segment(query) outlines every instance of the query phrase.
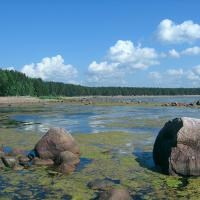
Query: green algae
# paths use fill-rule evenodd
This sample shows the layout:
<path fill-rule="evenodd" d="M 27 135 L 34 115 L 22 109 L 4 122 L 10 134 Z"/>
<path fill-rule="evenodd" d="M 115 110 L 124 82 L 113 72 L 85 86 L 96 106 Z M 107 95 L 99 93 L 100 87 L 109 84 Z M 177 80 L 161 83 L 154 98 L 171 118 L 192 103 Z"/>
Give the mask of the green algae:
<path fill-rule="evenodd" d="M 79 143 L 81 148 L 82 156 L 88 158 L 92 158 L 93 162 L 89 164 L 83 169 L 81 171 L 77 171 L 67 176 L 60 175 L 50 176 L 48 173 L 48 168 L 44 167 L 31 168 L 31 170 L 24 170 L 24 172 L 6 171 L 2 172 L 3 179 L 8 186 L 1 191 L 6 195 L 11 195 L 11 193 L 18 193 L 22 186 L 28 191 L 32 191 L 33 195 L 31 198 L 36 198 L 37 194 L 44 193 L 46 194 L 44 198 L 45 199 L 57 198 L 58 199 L 67 194 L 71 196 L 76 200 L 95 198 L 97 192 L 87 188 L 87 183 L 97 178 L 102 179 L 106 177 L 115 180 L 120 180 L 120 183 L 114 187 L 127 187 L 133 196 L 141 196 L 145 199 L 150 199 L 156 195 L 160 198 L 164 197 L 166 191 L 170 192 L 168 197 L 172 199 L 179 195 L 175 191 L 179 186 L 181 182 L 178 178 L 171 177 L 164 175 L 158 173 L 149 168 L 142 167 L 135 156 L 131 151 L 127 151 L 127 142 L 136 142 L 143 139 L 143 137 L 148 137 L 148 135 L 143 136 L 120 132 L 106 132 L 108 133 L 88 134 L 86 135 L 76 134 L 75 137 Z M 22 139 L 26 141 L 28 145 L 24 147 L 29 148 L 31 143 L 39 138 L 39 135 L 35 138 L 29 137 L 24 137 L 23 133 L 18 133 L 11 130 L 0 131 L 7 135 L 9 139 L 7 142 L 16 146 L 18 142 L 20 143 Z M 116 147 L 128 152 L 125 154 L 116 153 L 116 151 L 108 151 L 108 153 L 103 153 L 103 150 L 111 149 L 115 149 Z M 18 137 L 11 137 L 16 134 Z M 14 138 L 18 141 L 13 142 Z M 51 190 L 51 194 L 47 193 Z M 37 189 L 39 185 L 40 190 Z"/>
<path fill-rule="evenodd" d="M 8 129 L 0 128 L 0 146 L 8 146 L 13 148 L 17 148 L 27 150 L 31 150 L 34 146 L 34 145 L 38 140 L 41 136 L 41 135 L 34 133 L 19 132 L 14 129 Z"/>
<path fill-rule="evenodd" d="M 108 178 L 115 180 L 120 180 L 120 184 L 117 184 L 113 187 L 124 187 L 129 190 L 133 198 L 148 199 L 197 199 L 200 194 L 200 178 L 188 178 L 188 184 L 183 186 L 183 181 L 178 177 L 173 177 L 161 174 L 152 166 L 148 166 L 145 162 L 148 157 L 141 158 L 137 155 L 133 153 L 139 147 L 142 154 L 139 156 L 147 155 L 151 155 L 152 149 L 152 145 L 144 142 L 150 140 L 153 134 L 147 133 L 140 134 L 121 132 L 104 132 L 92 134 L 75 134 L 74 136 L 80 145 L 82 157 L 92 159 L 92 162 L 87 165 L 82 169 L 66 176 L 60 174 L 50 175 L 48 167 L 33 167 L 29 169 L 18 172 L 10 170 L 5 171 L 1 171 L 0 178 L 0 193 L 1 199 L 10 199 L 14 193 L 20 198 L 25 197 L 29 199 L 62 199 L 64 195 L 72 196 L 73 200 L 92 199 L 96 197 L 96 191 L 92 190 L 87 187 L 87 183 L 97 178 L 101 179 Z M 27 150 L 31 150 L 42 134 L 25 131 L 17 131 L 12 128 L 0 128 L 0 145 L 6 145 L 14 148 L 18 147 Z M 164 124 L 165 119 L 158 119 L 154 120 L 146 119 L 141 119 L 135 120 L 127 119 L 128 123 L 134 123 L 150 127 L 158 127 Z M 123 123 L 118 123 L 117 127 L 123 127 Z"/>
<path fill-rule="evenodd" d="M 127 128 L 133 128 L 138 127 L 136 128 L 144 127 L 148 127 L 155 128 L 164 126 L 164 124 L 169 120 L 165 118 L 157 119 L 132 119 L 125 117 L 121 118 L 118 118 L 118 121 L 113 122 L 109 122 L 103 125 L 110 128 L 112 127 Z"/>

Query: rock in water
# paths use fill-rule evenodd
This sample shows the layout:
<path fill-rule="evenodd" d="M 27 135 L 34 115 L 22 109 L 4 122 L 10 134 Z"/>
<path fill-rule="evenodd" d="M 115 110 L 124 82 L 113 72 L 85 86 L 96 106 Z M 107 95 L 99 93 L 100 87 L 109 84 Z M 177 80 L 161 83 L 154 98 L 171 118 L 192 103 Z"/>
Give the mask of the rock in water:
<path fill-rule="evenodd" d="M 95 179 L 91 181 L 86 185 L 91 189 L 96 190 L 102 190 L 100 191 L 111 189 L 113 187 L 114 187 L 115 184 L 110 180 L 104 179 Z"/>
<path fill-rule="evenodd" d="M 184 117 L 182 118 L 177 118 L 170 121 L 166 123 L 164 127 L 160 131 L 155 142 L 153 152 L 153 158 L 156 165 L 160 166 L 163 172 L 169 174 L 174 175 L 176 174 L 186 176 L 200 176 L 200 119 L 190 118 Z"/>
<path fill-rule="evenodd" d="M 65 152 L 61 152 L 57 158 L 55 160 L 55 164 L 58 165 L 62 164 L 63 163 L 67 163 L 73 165 L 77 165 L 80 161 L 79 157 L 76 155 L 69 151 L 63 151 Z"/>
<path fill-rule="evenodd" d="M 61 152 L 65 151 L 69 151 L 77 155 L 80 155 L 80 151 L 78 146 L 74 138 L 62 128 L 51 128 L 38 142 L 35 146 L 35 150 L 40 158 L 43 159 L 52 159 L 54 160 L 60 153 Z"/>
<path fill-rule="evenodd" d="M 199 107 L 200 103 L 200 101 L 199 99 L 196 103 L 196 105 L 198 105 Z"/>
<path fill-rule="evenodd" d="M 71 173 L 75 170 L 75 165 L 72 165 L 64 162 L 64 163 L 59 164 L 61 165 L 56 166 L 56 168 L 55 168 L 57 172 L 67 175 Z"/>
<path fill-rule="evenodd" d="M 63 151 L 65 152 L 61 152 L 57 158 L 56 160 L 55 158 L 55 169 L 59 172 L 65 174 L 69 174 L 74 171 L 76 166 L 80 161 L 79 157 L 71 152 L 67 151 Z"/>
<path fill-rule="evenodd" d="M 35 157 L 32 161 L 32 164 L 38 166 L 50 166 L 54 164 L 53 160 L 49 159 L 40 159 L 36 157 L 36 159 Z"/>
<path fill-rule="evenodd" d="M 5 156 L 1 158 L 1 159 L 5 166 L 9 168 L 13 168 L 18 164 L 16 158 L 14 157 Z"/>
<path fill-rule="evenodd" d="M 100 200 L 130 200 L 132 199 L 129 193 L 126 189 L 120 188 L 122 189 L 113 189 L 106 191 L 102 192 L 97 199 Z"/>

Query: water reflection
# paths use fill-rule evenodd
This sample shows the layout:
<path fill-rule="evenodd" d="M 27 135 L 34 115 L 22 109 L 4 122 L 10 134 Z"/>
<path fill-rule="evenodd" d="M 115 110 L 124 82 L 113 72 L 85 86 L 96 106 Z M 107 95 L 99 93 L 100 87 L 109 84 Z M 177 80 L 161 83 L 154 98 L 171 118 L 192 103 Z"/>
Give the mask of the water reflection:
<path fill-rule="evenodd" d="M 20 114 L 12 115 L 9 119 L 21 122 L 26 122 L 22 126 L 18 126 L 19 129 L 24 130 L 44 132 L 50 127 L 61 127 L 71 131 L 71 133 L 92 133 L 106 131 L 113 131 L 138 132 L 150 132 L 154 134 L 157 133 L 163 124 L 156 124 L 156 120 L 161 120 L 166 121 L 173 118 L 185 116 L 186 117 L 193 117 L 200 118 L 199 109 L 191 108 L 187 108 L 155 107 L 151 108 L 124 106 L 116 106 L 104 107 L 102 106 L 97 108 L 93 106 L 80 106 L 77 113 L 77 107 L 73 106 L 66 105 L 62 105 L 62 112 L 60 109 L 60 105 L 56 106 L 55 105 L 50 114 L 45 110 L 39 113 L 25 114 Z"/>

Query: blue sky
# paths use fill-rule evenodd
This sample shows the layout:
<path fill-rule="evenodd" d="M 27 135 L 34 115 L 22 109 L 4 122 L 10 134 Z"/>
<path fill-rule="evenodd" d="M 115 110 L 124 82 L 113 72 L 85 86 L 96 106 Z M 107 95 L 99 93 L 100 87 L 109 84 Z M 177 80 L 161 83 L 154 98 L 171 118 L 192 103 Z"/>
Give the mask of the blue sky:
<path fill-rule="evenodd" d="M 182 87 L 199 87 L 200 81 L 200 2 L 197 0 L 172 0 L 166 1 L 152 0 L 49 0 L 0 0 L 0 67 L 6 69 L 14 69 L 23 72 L 32 77 L 40 77 L 45 80 L 49 80 L 93 86 L 137 86 Z"/>

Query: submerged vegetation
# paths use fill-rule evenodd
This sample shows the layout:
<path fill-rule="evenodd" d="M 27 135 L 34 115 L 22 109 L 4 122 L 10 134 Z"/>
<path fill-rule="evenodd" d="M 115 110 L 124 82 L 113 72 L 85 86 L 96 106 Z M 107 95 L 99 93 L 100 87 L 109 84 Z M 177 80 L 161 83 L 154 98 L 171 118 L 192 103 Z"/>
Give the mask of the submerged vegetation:
<path fill-rule="evenodd" d="M 55 98 L 52 96 L 88 96 L 92 95 L 111 96 L 121 95 L 125 96 L 134 95 L 200 95 L 200 88 L 158 88 L 124 87 L 90 87 L 78 85 L 60 83 L 58 82 L 46 82 L 39 78 L 28 78 L 25 74 L 15 71 L 11 70 L 4 70 L 0 69 L 0 96 L 16 96 L 14 95 L 23 96 L 27 95 L 34 96 L 44 96 L 41 98 Z"/>
<path fill-rule="evenodd" d="M 91 133 L 83 134 L 82 132 L 72 134 L 80 145 L 81 153 L 81 162 L 76 171 L 67 176 L 59 174 L 53 173 L 51 169 L 47 167 L 33 167 L 20 171 L 15 171 L 7 169 L 1 170 L 0 181 L 0 199 L 63 199 L 72 199 L 77 200 L 88 199 L 95 199 L 98 195 L 99 191 L 98 187 L 90 188 L 87 184 L 97 179 L 102 180 L 109 180 L 112 184 L 112 188 L 127 188 L 133 199 L 196 199 L 200 194 L 199 184 L 200 178 L 191 178 L 171 177 L 160 173 L 159 169 L 155 168 L 152 159 L 152 133 L 147 128 L 143 133 L 135 131 L 129 133 L 122 130 L 118 131 L 112 130 L 96 133 Z M 4 108 L 4 113 L 0 117 L 0 146 L 8 146 L 12 148 L 22 148 L 27 152 L 32 149 L 43 133 L 24 129 L 15 129 L 25 122 L 11 120 L 10 118 L 14 112 L 7 112 Z M 119 115 L 112 124 L 105 116 L 98 116 L 98 120 L 103 120 L 107 119 L 107 126 L 128 127 L 133 125 L 144 127 L 162 127 L 166 119 L 164 116 L 153 120 L 150 118 L 132 119 L 128 116 L 124 117 Z M 25 107 L 17 110 L 18 114 L 26 112 L 29 114 L 33 113 L 41 114 L 42 110 L 34 107 Z M 52 115 L 52 113 L 45 111 L 45 115 Z M 79 116 L 83 110 L 77 109 Z M 88 113 L 88 110 L 83 111 Z"/>
<path fill-rule="evenodd" d="M 105 179 L 114 181 L 112 187 L 117 188 L 127 188 L 133 198 L 144 199 L 165 199 L 167 193 L 167 199 L 175 199 L 179 198 L 184 199 L 195 199 L 200 193 L 199 187 L 196 183 L 200 182 L 199 178 L 186 180 L 179 177 L 171 177 L 162 174 L 155 169 L 153 165 L 149 165 L 146 161 L 151 159 L 151 146 L 142 148 L 140 153 L 137 151 L 136 144 L 140 141 L 144 140 L 150 136 L 147 135 L 137 135 L 120 132 L 104 132 L 106 133 L 88 134 L 76 134 L 75 137 L 81 146 L 82 158 L 86 158 L 92 160 L 87 165 L 66 177 L 58 174 L 52 174 L 48 167 L 31 168 L 24 171 L 15 171 L 7 170 L 1 171 L 0 182 L 0 199 L 23 199 L 72 199 L 76 200 L 89 199 L 95 199 L 98 193 L 98 189 L 91 189 L 86 185 L 90 182 L 96 179 Z M 32 149 L 31 142 L 33 145 L 40 135 L 33 133 L 21 133 L 17 132 L 13 129 L 1 129 L 1 144 L 5 143 L 15 148 L 17 142 L 19 144 L 26 143 L 25 150 Z M 29 137 L 24 137 L 24 134 L 29 134 Z"/>

